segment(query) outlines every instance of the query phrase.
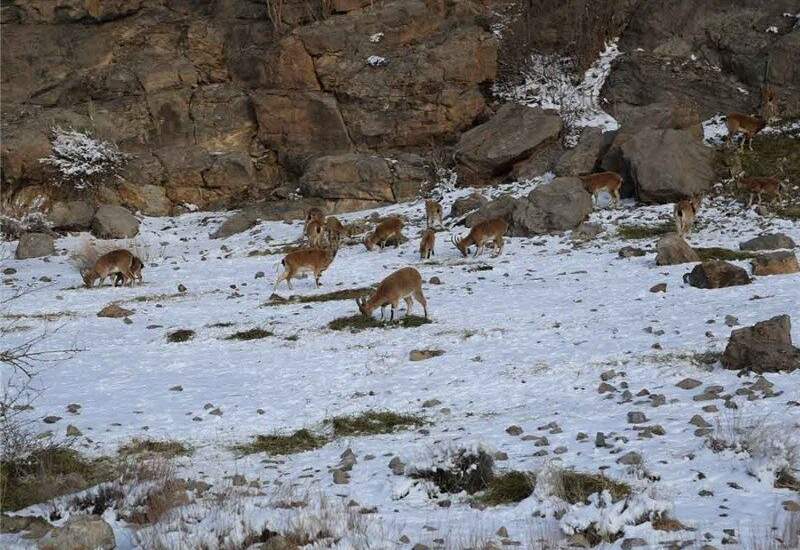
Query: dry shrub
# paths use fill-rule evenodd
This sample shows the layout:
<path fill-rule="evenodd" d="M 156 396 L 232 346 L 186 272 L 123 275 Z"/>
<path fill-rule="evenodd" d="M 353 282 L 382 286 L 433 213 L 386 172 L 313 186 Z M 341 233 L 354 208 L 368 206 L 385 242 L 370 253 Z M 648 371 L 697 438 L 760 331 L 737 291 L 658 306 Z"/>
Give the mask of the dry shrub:
<path fill-rule="evenodd" d="M 129 487 L 125 492 L 124 500 L 118 505 L 121 516 L 128 522 L 139 525 L 148 525 L 156 523 L 166 516 L 171 510 L 189 503 L 186 481 L 176 477 L 175 469 L 172 464 L 162 457 L 154 455 L 145 460 L 140 459 L 127 464 L 127 468 L 120 480 L 119 484 Z"/>

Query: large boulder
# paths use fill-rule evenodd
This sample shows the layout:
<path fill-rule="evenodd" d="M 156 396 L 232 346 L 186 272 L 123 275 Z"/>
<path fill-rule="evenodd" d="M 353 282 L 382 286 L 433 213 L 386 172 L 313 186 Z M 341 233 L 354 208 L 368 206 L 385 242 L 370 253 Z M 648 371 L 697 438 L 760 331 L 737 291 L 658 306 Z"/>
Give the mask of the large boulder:
<path fill-rule="evenodd" d="M 752 251 L 768 250 L 787 249 L 792 249 L 796 247 L 795 242 L 789 236 L 782 233 L 774 233 L 772 234 L 765 234 L 742 242 L 738 245 L 741 250 Z"/>
<path fill-rule="evenodd" d="M 52 255 L 55 251 L 54 240 L 51 235 L 43 233 L 25 233 L 20 236 L 18 245 L 15 254 L 15 258 L 19 260 L 33 258 L 37 258 Z"/>
<path fill-rule="evenodd" d="M 706 289 L 713 289 L 750 284 L 751 280 L 745 269 L 724 261 L 718 260 L 709 260 L 697 265 L 691 272 L 684 275 L 684 281 L 694 287 Z"/>
<path fill-rule="evenodd" d="M 631 137 L 620 146 L 626 170 L 625 176 L 632 181 L 638 200 L 648 203 L 663 203 L 676 202 L 685 197 L 705 193 L 710 189 L 715 177 L 713 166 L 713 151 L 707 147 L 689 130 L 644 128 Z"/>
<path fill-rule="evenodd" d="M 587 219 L 593 208 L 591 197 L 585 190 L 580 179 L 573 177 L 559 177 L 546 184 L 537 186 L 528 196 L 531 206 L 541 213 L 541 217 L 537 221 L 538 215 L 530 220 L 532 225 L 525 224 L 532 229 L 540 224 L 544 230 L 535 232 L 544 233 L 556 231 L 562 231 L 574 229 Z"/>
<path fill-rule="evenodd" d="M 486 202 L 477 210 L 467 216 L 465 223 L 470 228 L 480 223 L 491 219 L 502 218 L 506 220 L 510 226 L 510 235 L 517 236 L 516 228 L 512 226 L 513 218 L 513 213 L 520 205 L 524 199 L 519 199 L 509 195 L 503 195 L 493 200 Z"/>
<path fill-rule="evenodd" d="M 39 541 L 38 546 L 39 550 L 113 550 L 116 546 L 115 536 L 109 524 L 99 517 L 95 516 L 77 516 L 69 519 L 63 526 L 52 529 Z"/>
<path fill-rule="evenodd" d="M 411 154 L 400 155 L 395 158 L 359 153 L 347 153 L 339 155 L 330 155 L 317 158 L 310 162 L 301 180 L 301 191 L 304 195 L 331 200 L 352 199 L 367 201 L 392 202 L 407 200 L 417 195 L 423 183 L 429 180 L 430 174 L 421 157 Z"/>
<path fill-rule="evenodd" d="M 97 209 L 91 226 L 92 234 L 99 238 L 106 239 L 115 239 L 134 238 L 139 232 L 140 221 L 124 207 L 112 205 L 102 205 Z"/>
<path fill-rule="evenodd" d="M 800 368 L 800 349 L 792 345 L 790 316 L 786 315 L 780 315 L 765 321 L 759 322 L 750 327 L 746 327 L 732 331 L 730 338 L 722 357 L 721 362 L 724 368 L 734 370 L 746 370 L 758 373 L 771 372 L 790 372 Z"/>
<path fill-rule="evenodd" d="M 87 230 L 90 226 L 94 215 L 95 209 L 88 202 L 84 201 L 75 200 L 73 201 L 57 202 L 53 204 L 48 214 L 48 218 L 54 230 Z"/>
<path fill-rule="evenodd" d="M 790 274 L 800 272 L 800 266 L 794 252 L 786 250 L 772 252 L 761 254 L 754 258 L 751 262 L 753 269 L 753 274 L 757 276 L 784 274 Z"/>
<path fill-rule="evenodd" d="M 462 134 L 454 153 L 461 185 L 483 185 L 491 183 L 494 178 L 505 175 L 515 163 L 530 157 L 538 147 L 557 138 L 562 128 L 561 118 L 555 114 L 513 103 L 509 103 L 502 106 L 490 120 Z"/>
<path fill-rule="evenodd" d="M 700 258 L 696 251 L 677 233 L 668 233 L 660 238 L 656 245 L 656 264 L 660 266 L 667 265 L 673 265 L 694 262 L 699 262 Z"/>
<path fill-rule="evenodd" d="M 582 132 L 577 144 L 574 148 L 568 150 L 561 155 L 554 167 L 554 173 L 558 176 L 573 176 L 583 174 L 587 174 L 593 172 L 600 158 L 604 144 L 603 132 L 599 128 L 591 127 L 587 127 Z"/>
<path fill-rule="evenodd" d="M 467 196 L 457 199 L 452 204 L 448 218 L 459 218 L 482 207 L 489 202 L 488 199 L 479 193 L 475 192 Z"/>

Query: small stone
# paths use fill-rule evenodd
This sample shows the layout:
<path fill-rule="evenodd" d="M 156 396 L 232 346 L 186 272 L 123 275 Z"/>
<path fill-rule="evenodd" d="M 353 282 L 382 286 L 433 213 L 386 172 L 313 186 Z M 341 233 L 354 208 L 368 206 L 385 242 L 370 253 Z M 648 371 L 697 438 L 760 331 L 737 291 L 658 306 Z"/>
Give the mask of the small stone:
<path fill-rule="evenodd" d="M 513 426 L 510 426 L 505 430 L 508 434 L 513 436 L 517 436 L 523 433 L 523 429 L 520 427 L 516 425 L 511 425 Z"/>
<path fill-rule="evenodd" d="M 399 457 L 393 457 L 390 462 L 388 466 L 394 475 L 403 475 L 405 471 L 405 465 Z"/>
<path fill-rule="evenodd" d="M 77 437 L 82 435 L 82 433 L 78 428 L 73 425 L 68 425 L 66 429 L 66 435 L 69 437 Z"/>
<path fill-rule="evenodd" d="M 435 285 L 440 285 L 443 283 L 442 282 L 438 276 L 434 276 L 429 279 L 429 283 Z"/>
<path fill-rule="evenodd" d="M 498 461 L 503 461 L 508 460 L 508 454 L 502 451 L 497 451 L 494 455 L 494 459 Z"/>
<path fill-rule="evenodd" d="M 609 384 L 605 382 L 601 382 L 599 386 L 598 387 L 598 393 L 601 394 L 609 392 L 616 392 L 617 390 L 614 386 Z"/>
<path fill-rule="evenodd" d="M 712 426 L 699 415 L 695 415 L 690 419 L 689 423 L 700 428 L 708 428 Z"/>
<path fill-rule="evenodd" d="M 232 485 L 235 486 L 243 486 L 247 483 L 245 476 L 240 474 L 235 474 L 232 478 Z"/>
<path fill-rule="evenodd" d="M 223 414 L 222 410 L 219 408 L 214 408 L 213 410 L 209 411 L 209 413 L 207 414 L 218 416 L 222 416 Z"/>
<path fill-rule="evenodd" d="M 409 361 L 421 361 L 443 355 L 445 353 L 443 350 L 429 349 L 427 350 L 412 350 L 409 354 Z"/>
<path fill-rule="evenodd" d="M 588 439 L 588 434 L 587 434 L 583 432 L 578 432 L 578 434 L 576 436 L 576 441 L 584 441 Z"/>
<path fill-rule="evenodd" d="M 169 391 L 181 392 L 183 391 L 183 387 L 181 385 L 177 385 L 170 388 L 169 387 Z"/>
<path fill-rule="evenodd" d="M 625 454 L 618 458 L 616 462 L 620 464 L 629 465 L 641 465 L 642 461 L 641 455 L 632 451 Z"/>
<path fill-rule="evenodd" d="M 554 454 L 558 454 L 557 455 L 566 453 L 568 450 L 568 448 L 564 446 L 557 446 L 553 451 Z"/>
<path fill-rule="evenodd" d="M 800 512 L 800 502 L 791 500 L 787 500 L 782 502 L 783 509 L 789 512 Z"/>
<path fill-rule="evenodd" d="M 599 448 L 601 448 L 606 447 L 606 443 L 605 436 L 602 432 L 597 432 L 595 440 L 595 446 Z"/>
<path fill-rule="evenodd" d="M 178 292 L 183 293 L 187 292 L 188 289 L 181 283 L 182 284 L 178 284 L 177 288 Z"/>
<path fill-rule="evenodd" d="M 254 279 L 258 279 L 263 278 L 265 277 L 265 273 L 263 271 L 259 271 L 255 273 Z"/>
<path fill-rule="evenodd" d="M 618 254 L 620 258 L 639 257 L 643 256 L 647 253 L 642 249 L 630 246 L 625 246 L 619 250 Z"/>
<path fill-rule="evenodd" d="M 430 399 L 423 402 L 422 405 L 423 408 L 429 408 L 437 406 L 441 404 L 441 403 L 442 402 L 437 399 Z"/>
<path fill-rule="evenodd" d="M 67 405 L 66 409 L 68 413 L 75 414 L 79 414 L 79 412 L 82 407 L 80 404 L 73 403 L 68 405 Z"/>
<path fill-rule="evenodd" d="M 3 270 L 3 274 L 6 275 L 12 275 L 17 273 L 17 270 L 14 268 L 8 267 Z"/>
<path fill-rule="evenodd" d="M 410 541 L 409 537 L 404 534 L 398 539 L 400 543 L 406 544 L 410 542 Z"/>
<path fill-rule="evenodd" d="M 686 390 L 690 390 L 700 386 L 703 382 L 690 378 L 685 378 L 676 384 L 676 387 Z"/>
<path fill-rule="evenodd" d="M 628 423 L 634 424 L 638 424 L 647 422 L 647 416 L 642 412 L 636 411 L 632 411 L 627 413 L 627 419 Z"/>
<path fill-rule="evenodd" d="M 736 326 L 740 323 L 739 322 L 738 318 L 732 315 L 726 315 L 724 319 L 725 326 L 732 327 Z"/>
<path fill-rule="evenodd" d="M 503 538 L 508 538 L 509 536 L 508 530 L 503 526 L 504 527 L 500 527 L 496 532 L 496 536 Z"/>
<path fill-rule="evenodd" d="M 549 445 L 549 440 L 545 437 L 540 437 L 535 441 L 534 445 L 538 447 L 547 446 Z"/>
<path fill-rule="evenodd" d="M 47 424 L 52 424 L 58 422 L 63 417 L 55 416 L 47 416 L 43 418 L 43 422 Z"/>
<path fill-rule="evenodd" d="M 601 380 L 605 382 L 612 379 L 618 375 L 618 374 L 614 369 L 603 372 L 600 376 Z"/>
<path fill-rule="evenodd" d="M 667 283 L 660 283 L 651 287 L 650 290 L 651 293 L 665 293 L 667 289 Z"/>
<path fill-rule="evenodd" d="M 255 410 L 258 415 L 262 415 L 265 414 L 265 410 L 260 408 L 259 408 Z"/>
<path fill-rule="evenodd" d="M 706 405 L 702 407 L 703 412 L 711 413 L 718 412 L 719 408 L 715 405 L 711 404 L 712 405 Z"/>
<path fill-rule="evenodd" d="M 711 434 L 712 430 L 709 428 L 699 428 L 694 431 L 694 435 L 697 437 L 705 437 Z"/>
<path fill-rule="evenodd" d="M 133 314 L 133 311 L 125 308 L 123 308 L 116 304 L 112 303 L 107 305 L 98 312 L 97 315 L 99 317 L 112 318 L 123 318 Z"/>
<path fill-rule="evenodd" d="M 343 470 L 337 469 L 333 469 L 333 480 L 334 484 L 348 484 L 350 479 L 349 474 Z"/>
<path fill-rule="evenodd" d="M 658 407 L 666 404 L 666 396 L 662 394 L 650 394 L 650 403 L 652 407 Z"/>

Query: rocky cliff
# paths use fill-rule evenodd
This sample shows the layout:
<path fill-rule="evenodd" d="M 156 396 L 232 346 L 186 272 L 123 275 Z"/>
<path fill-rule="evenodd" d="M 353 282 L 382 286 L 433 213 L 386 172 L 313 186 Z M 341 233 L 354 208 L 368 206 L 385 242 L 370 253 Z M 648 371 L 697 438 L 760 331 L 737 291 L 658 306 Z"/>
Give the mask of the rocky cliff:
<path fill-rule="evenodd" d="M 775 91 L 784 116 L 800 113 L 800 40 L 794 0 L 677 0 L 666 2 L 643 0 L 523 0 L 519 2 L 475 0 L 2 0 L 2 201 L 5 208 L 45 207 L 76 194 L 50 185 L 58 175 L 38 160 L 50 154 L 52 128 L 74 128 L 115 144 L 132 156 L 122 172 L 92 198 L 96 202 L 122 204 L 155 215 L 171 214 L 191 204 L 203 209 L 239 206 L 259 200 L 287 199 L 298 193 L 324 199 L 341 211 L 412 197 L 430 176 L 428 157 L 443 146 L 452 147 L 464 132 L 485 121 L 496 110 L 489 86 L 497 77 L 510 78 L 531 51 L 576 55 L 583 70 L 611 36 L 620 36 L 620 55 L 603 89 L 604 105 L 626 130 L 611 151 L 620 150 L 627 136 L 676 104 L 691 104 L 702 118 L 731 110 L 754 112 L 761 108 L 761 91 L 767 84 Z M 551 141 L 544 160 L 530 164 L 537 167 L 559 157 Z M 504 27 L 502 40 L 489 30 L 497 23 Z M 602 163 L 614 169 L 613 159 Z"/>

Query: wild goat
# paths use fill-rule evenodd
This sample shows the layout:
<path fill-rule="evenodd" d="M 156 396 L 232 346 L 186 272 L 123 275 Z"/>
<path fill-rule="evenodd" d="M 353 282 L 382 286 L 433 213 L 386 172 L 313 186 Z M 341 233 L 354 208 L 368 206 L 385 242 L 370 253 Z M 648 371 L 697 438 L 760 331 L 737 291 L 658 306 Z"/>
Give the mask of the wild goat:
<path fill-rule="evenodd" d="M 765 85 L 761 91 L 761 116 L 765 121 L 770 122 L 778 117 L 778 106 L 777 95 L 774 88 L 769 85 Z"/>
<path fill-rule="evenodd" d="M 372 251 L 377 244 L 382 250 L 387 240 L 394 238 L 396 242 L 396 246 L 399 246 L 399 241 L 403 238 L 402 231 L 404 224 L 403 220 L 399 218 L 388 218 L 377 225 L 374 231 L 367 236 L 364 242 L 366 249 Z"/>
<path fill-rule="evenodd" d="M 593 204 L 597 205 L 597 196 L 600 192 L 605 190 L 612 196 L 612 200 L 615 206 L 619 206 L 620 196 L 620 190 L 622 183 L 622 179 L 620 175 L 614 172 L 607 171 L 598 173 L 578 176 L 581 180 L 586 191 L 592 195 Z"/>
<path fill-rule="evenodd" d="M 128 250 L 118 249 L 107 253 L 98 258 L 94 265 L 91 269 L 82 270 L 81 274 L 85 285 L 88 289 L 94 286 L 95 281 L 99 279 L 99 286 L 102 286 L 106 278 L 113 275 L 118 274 L 122 275 L 122 283 L 132 285 L 134 280 L 142 280 L 141 276 L 142 262 Z"/>
<path fill-rule="evenodd" d="M 739 113 L 729 113 L 726 118 L 726 124 L 728 132 L 728 139 L 733 143 L 733 137 L 738 133 L 742 134 L 743 138 L 740 144 L 740 149 L 744 148 L 745 143 L 749 141 L 749 149 L 752 150 L 752 141 L 754 136 L 764 128 L 766 127 L 766 121 L 760 117 L 755 117 Z"/>
<path fill-rule="evenodd" d="M 325 270 L 330 266 L 336 255 L 338 248 L 334 246 L 329 246 L 325 248 L 306 248 L 290 252 L 285 256 L 281 262 L 284 268 L 284 272 L 277 278 L 274 285 L 275 290 L 281 281 L 286 279 L 288 288 L 292 290 L 291 278 L 296 278 L 300 273 L 309 272 L 313 273 L 316 287 L 320 287 L 320 279 Z"/>
<path fill-rule="evenodd" d="M 345 229 L 341 222 L 335 216 L 328 216 L 325 221 L 325 227 L 326 237 L 329 243 L 338 247 L 345 234 Z"/>
<path fill-rule="evenodd" d="M 420 259 L 424 260 L 428 259 L 435 254 L 434 250 L 435 242 L 435 238 L 436 232 L 431 228 L 427 228 L 423 233 L 420 242 Z"/>
<path fill-rule="evenodd" d="M 425 200 L 426 221 L 427 227 L 434 227 L 438 221 L 440 228 L 443 224 L 442 219 L 442 208 L 439 202 L 432 200 Z"/>
<path fill-rule="evenodd" d="M 695 220 L 701 204 L 701 196 L 694 196 L 688 199 L 682 199 L 674 205 L 674 215 L 677 233 L 682 236 L 687 235 L 691 229 Z"/>
<path fill-rule="evenodd" d="M 502 252 L 504 244 L 503 236 L 508 230 L 508 224 L 503 218 L 497 218 L 484 221 L 472 227 L 468 235 L 458 241 L 454 236 L 450 238 L 456 247 L 466 258 L 470 246 L 476 245 L 475 257 L 482 253 L 486 243 L 493 240 L 496 250 L 494 257 L 499 256 Z"/>
<path fill-rule="evenodd" d="M 306 215 L 304 227 L 308 225 L 311 221 L 317 221 L 324 224 L 326 217 L 324 213 L 319 207 L 313 207 L 309 209 Z"/>
<path fill-rule="evenodd" d="M 320 247 L 325 230 L 325 224 L 316 219 L 312 219 L 306 223 L 304 232 L 310 246 L 313 248 Z"/>
<path fill-rule="evenodd" d="M 748 207 L 752 206 L 755 197 L 758 197 L 758 204 L 760 205 L 762 201 L 762 195 L 766 194 L 773 200 L 780 199 L 780 194 L 782 183 L 777 177 L 742 177 L 741 173 L 737 183 L 739 188 L 750 193 Z"/>
<path fill-rule="evenodd" d="M 414 298 L 423 306 L 425 319 L 428 317 L 427 302 L 423 294 L 421 286 L 422 280 L 420 273 L 415 268 L 407 267 L 396 271 L 382 280 L 375 292 L 368 301 L 364 298 L 355 299 L 360 311 L 364 316 L 371 317 L 374 310 L 380 306 L 381 312 L 381 319 L 383 319 L 386 305 L 391 305 L 391 315 L 390 320 L 394 320 L 395 312 L 401 299 L 406 302 L 406 315 L 410 314 Z"/>
<path fill-rule="evenodd" d="M 143 263 L 138 257 L 134 256 L 134 259 L 132 263 L 131 272 L 138 283 L 142 283 L 142 276 L 141 272 L 143 267 Z M 115 275 L 114 287 L 124 285 L 125 281 L 125 277 L 120 273 L 118 271 Z"/>

